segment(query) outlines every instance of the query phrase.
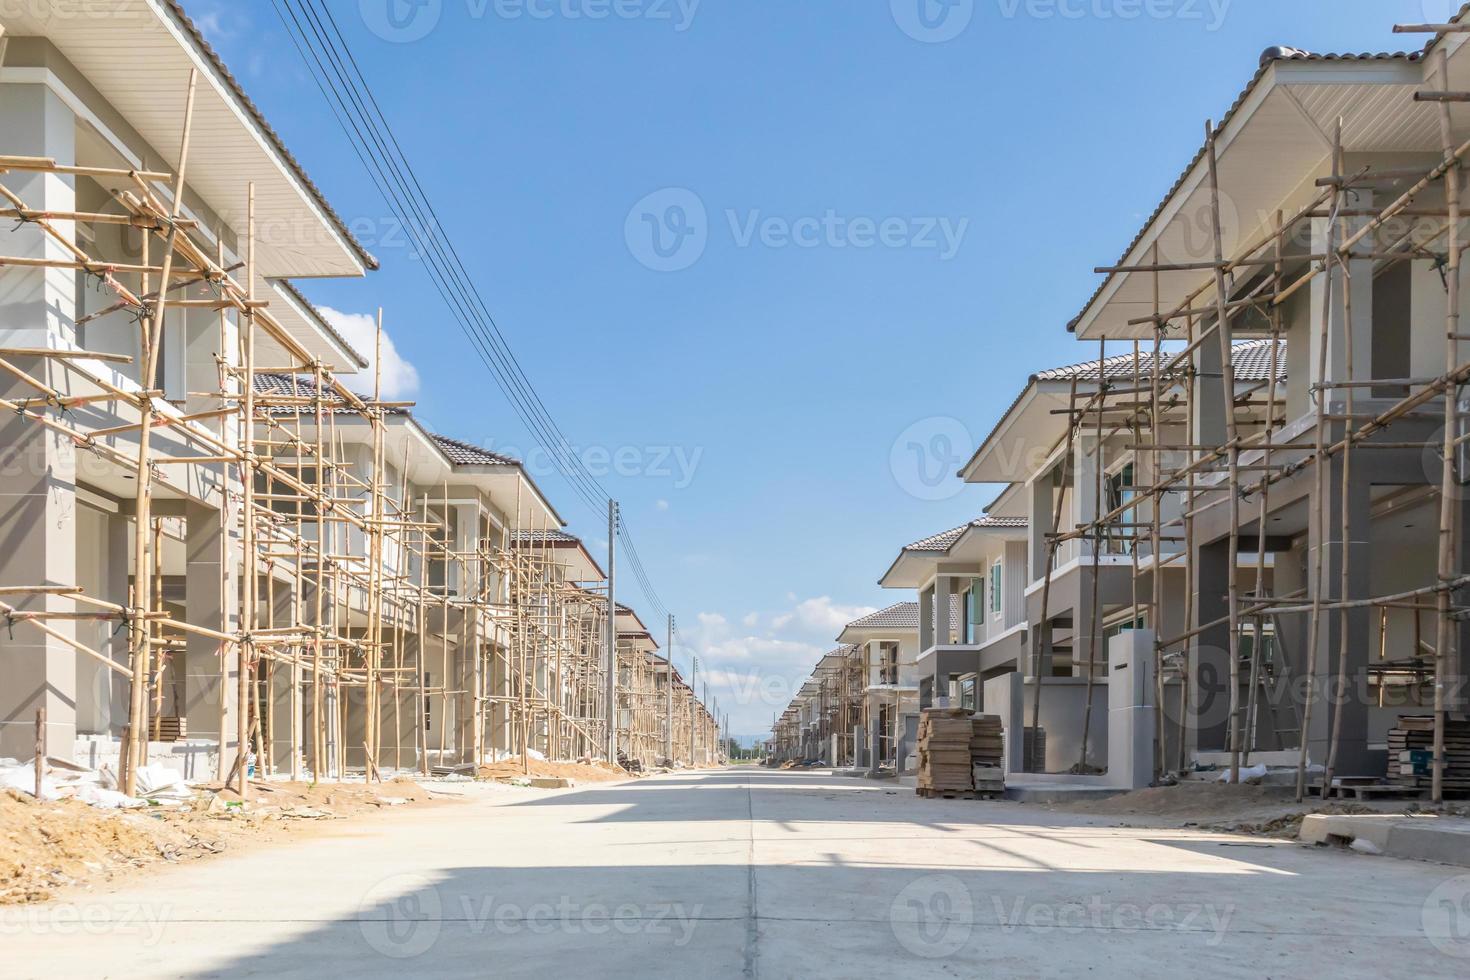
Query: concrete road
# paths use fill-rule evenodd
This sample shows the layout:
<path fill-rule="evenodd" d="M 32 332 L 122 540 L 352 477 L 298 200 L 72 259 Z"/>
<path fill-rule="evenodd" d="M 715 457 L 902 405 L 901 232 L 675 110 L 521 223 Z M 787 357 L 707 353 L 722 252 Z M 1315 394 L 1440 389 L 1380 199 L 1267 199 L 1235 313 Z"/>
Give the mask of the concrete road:
<path fill-rule="evenodd" d="M 948 976 L 1025 977 L 1470 977 L 1470 879 L 1447 867 L 1184 830 L 1137 830 L 1014 804 L 918 800 L 910 790 L 818 773 L 731 770 L 545 793 L 506 792 L 458 806 L 385 814 L 314 839 L 174 868 L 80 902 L 0 911 L 0 974 L 8 977 L 243 976 L 882 977 Z"/>

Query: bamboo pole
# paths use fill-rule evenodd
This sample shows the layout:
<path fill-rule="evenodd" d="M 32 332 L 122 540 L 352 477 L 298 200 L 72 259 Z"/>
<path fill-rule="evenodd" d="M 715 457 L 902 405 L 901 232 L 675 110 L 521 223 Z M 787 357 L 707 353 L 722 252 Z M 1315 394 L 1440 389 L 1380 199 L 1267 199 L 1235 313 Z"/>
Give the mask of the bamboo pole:
<path fill-rule="evenodd" d="M 1327 531 L 1324 502 L 1326 497 L 1326 471 L 1324 466 L 1329 392 L 1323 388 L 1317 392 L 1315 437 L 1316 459 L 1314 498 L 1317 504 L 1312 509 L 1311 519 L 1316 529 L 1316 547 L 1312 549 L 1312 607 L 1309 621 L 1306 670 L 1307 683 L 1303 708 L 1298 761 L 1296 798 L 1299 803 L 1305 798 L 1309 759 L 1310 727 L 1317 687 L 1317 657 L 1325 583 L 1323 554 Z M 1333 269 L 1337 264 L 1335 257 L 1328 260 L 1323 305 L 1318 334 L 1317 379 L 1327 377 L 1327 354 L 1330 331 L 1334 280 Z M 1333 216 L 1327 220 L 1326 237 L 1329 255 L 1335 256 L 1336 213 L 1342 201 L 1335 193 L 1332 203 Z M 1335 174 L 1340 164 L 1342 120 L 1339 118 L 1334 137 L 1332 160 Z"/>
<path fill-rule="evenodd" d="M 1105 508 L 1104 491 L 1105 483 L 1104 422 L 1103 409 L 1105 398 L 1097 398 L 1098 410 L 1093 448 L 1095 479 L 1092 524 L 1092 570 L 1090 615 L 1091 621 L 1088 639 L 1088 664 L 1080 755 L 1078 771 L 1085 774 L 1088 770 L 1087 759 L 1097 664 L 1097 647 L 1102 641 L 1102 620 L 1100 604 L 1101 553 L 1104 541 L 1103 533 L 1104 523 L 1098 518 Z M 1108 387 L 1106 372 L 1106 338 L 1100 338 L 1097 370 L 1099 393 Z M 1074 658 L 1077 635 L 1074 630 Z"/>
<path fill-rule="evenodd" d="M 152 398 L 146 395 L 138 398 L 137 406 L 142 416 L 139 437 L 135 506 L 134 606 L 137 613 L 145 613 L 151 572 L 149 527 L 152 481 L 150 475 Z M 144 620 L 131 625 L 131 699 L 129 717 L 129 739 L 121 790 L 130 797 L 136 794 L 137 771 L 147 760 L 146 705 L 146 686 L 151 654 L 151 633 Z M 166 304 L 161 297 L 143 332 L 141 385 L 145 389 L 151 387 L 156 376 Z M 177 219 L 181 210 L 192 126 L 197 70 L 191 68 L 188 82 L 171 221 Z M 176 224 L 170 228 L 161 268 L 160 283 L 166 285 L 170 278 L 180 230 Z"/>
<path fill-rule="evenodd" d="M 1332 718 L 1327 755 L 1320 792 L 1322 800 L 1329 797 L 1336 765 L 1347 698 L 1345 685 L 1352 642 L 1349 628 L 1351 609 L 1343 605 L 1338 612 L 1338 660 L 1333 697 L 1328 706 L 1332 708 Z M 1352 529 L 1351 484 L 1353 447 L 1350 441 L 1341 453 L 1339 544 L 1339 599 L 1345 602 L 1351 599 L 1351 573 Z M 1350 263 L 1341 260 L 1343 298 L 1344 377 L 1350 381 L 1355 377 L 1353 341 L 1352 272 Z M 1354 415 L 1355 387 L 1348 385 L 1344 393 L 1347 416 Z M 1335 172 L 1342 169 L 1340 159 L 1334 163 Z M 1325 460 L 1317 463 L 1319 470 L 1327 465 Z M 1340 219 L 1343 223 L 1346 232 L 1346 219 Z"/>
<path fill-rule="evenodd" d="M 1442 164 L 1449 217 L 1447 266 L 1445 270 L 1447 294 L 1446 325 L 1446 374 L 1451 375 L 1459 364 L 1459 337 L 1462 253 L 1460 247 L 1461 195 L 1461 156 L 1453 152 L 1451 106 L 1441 102 L 1438 112 L 1441 144 L 1447 158 Z M 1437 574 L 1441 585 L 1456 578 L 1459 495 L 1455 469 L 1459 423 L 1457 386 L 1445 385 L 1443 399 L 1444 425 L 1440 512 L 1438 539 Z M 1454 625 L 1451 616 L 1452 597 L 1448 589 L 1437 594 L 1438 613 L 1434 667 L 1434 724 L 1431 795 L 1434 802 L 1442 802 L 1444 789 L 1446 708 L 1445 700 L 1446 668 Z M 1448 88 L 1449 75 L 1447 50 L 1440 47 L 1436 67 L 1441 84 Z"/>

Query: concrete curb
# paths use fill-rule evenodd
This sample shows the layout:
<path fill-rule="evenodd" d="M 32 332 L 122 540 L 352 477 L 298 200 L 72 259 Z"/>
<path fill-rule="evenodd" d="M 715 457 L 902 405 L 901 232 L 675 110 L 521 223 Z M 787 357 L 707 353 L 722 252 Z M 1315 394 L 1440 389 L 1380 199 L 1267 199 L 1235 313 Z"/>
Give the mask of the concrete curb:
<path fill-rule="evenodd" d="M 1298 839 L 1311 844 L 1352 844 L 1361 841 L 1372 848 L 1358 847 L 1392 857 L 1466 867 L 1470 867 L 1470 821 L 1453 818 L 1425 817 L 1416 818 L 1391 815 L 1309 814 L 1303 820 Z"/>

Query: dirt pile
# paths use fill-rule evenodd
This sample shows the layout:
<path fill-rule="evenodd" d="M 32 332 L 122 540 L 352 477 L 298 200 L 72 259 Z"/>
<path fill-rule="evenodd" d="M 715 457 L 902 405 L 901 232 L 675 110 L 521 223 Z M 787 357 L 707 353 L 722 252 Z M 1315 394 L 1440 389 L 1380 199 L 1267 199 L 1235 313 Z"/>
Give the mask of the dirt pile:
<path fill-rule="evenodd" d="M 1052 808 L 1067 812 L 1124 818 L 1124 824 L 1146 826 L 1186 826 L 1218 831 L 1295 839 L 1307 813 L 1357 813 L 1457 812 L 1453 805 L 1435 809 L 1414 801 L 1386 800 L 1362 803 L 1310 800 L 1298 804 L 1293 787 L 1187 781 L 1171 786 L 1153 787 L 1103 799 L 1057 804 Z"/>
<path fill-rule="evenodd" d="M 0 791 L 0 905 L 45 901 L 70 888 L 100 884 L 153 865 L 198 859 L 232 849 L 310 833 L 334 822 L 394 807 L 437 805 L 442 801 L 417 783 L 402 777 L 370 787 L 364 784 L 252 783 L 249 800 L 242 801 L 234 791 L 200 786 L 197 795 L 182 806 L 103 810 L 72 799 L 38 803 L 32 796 L 13 790 Z"/>
<path fill-rule="evenodd" d="M 529 775 L 543 777 L 561 777 L 580 782 L 614 782 L 632 778 L 628 772 L 620 767 L 603 762 L 583 763 L 554 762 L 531 759 Z M 524 763 L 517 758 L 480 766 L 478 770 L 478 778 L 499 781 L 508 781 L 527 776 Z"/>

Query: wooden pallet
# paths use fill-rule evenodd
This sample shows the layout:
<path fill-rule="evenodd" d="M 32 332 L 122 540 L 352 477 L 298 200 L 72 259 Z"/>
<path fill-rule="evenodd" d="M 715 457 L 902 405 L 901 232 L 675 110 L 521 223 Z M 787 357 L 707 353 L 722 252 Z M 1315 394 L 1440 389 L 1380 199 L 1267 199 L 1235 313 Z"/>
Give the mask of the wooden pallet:
<path fill-rule="evenodd" d="M 1361 801 L 1380 799 L 1426 799 L 1430 795 L 1428 790 L 1409 786 L 1386 784 L 1350 784 L 1333 786 L 1329 789 L 1325 798 L 1330 799 L 1350 799 Z M 1315 794 L 1321 795 L 1321 786 L 1312 787 Z"/>
<path fill-rule="evenodd" d="M 974 800 L 997 800 L 1003 798 L 1003 790 L 965 790 L 931 789 L 918 788 L 915 793 L 923 799 Z"/>

